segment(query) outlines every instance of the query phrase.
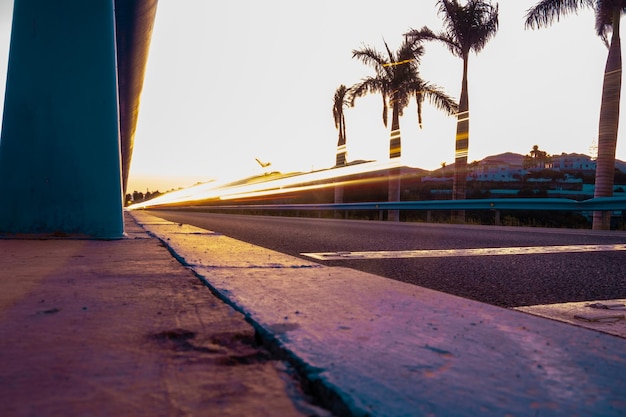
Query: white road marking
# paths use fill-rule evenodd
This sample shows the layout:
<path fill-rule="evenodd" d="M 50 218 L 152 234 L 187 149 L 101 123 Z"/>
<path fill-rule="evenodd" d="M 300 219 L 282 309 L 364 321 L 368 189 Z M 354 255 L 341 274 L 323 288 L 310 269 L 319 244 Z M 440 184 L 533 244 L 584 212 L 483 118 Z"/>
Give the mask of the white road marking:
<path fill-rule="evenodd" d="M 436 250 L 414 250 L 392 251 L 374 251 L 352 252 L 347 251 L 337 252 L 305 253 L 300 254 L 319 260 L 345 260 L 370 259 L 424 258 L 445 257 L 484 256 L 513 255 L 529 255 L 542 254 L 565 253 L 621 251 L 626 251 L 626 244 L 614 244 L 610 245 L 578 245 L 556 246 L 519 247 L 497 248 L 452 249 Z"/>

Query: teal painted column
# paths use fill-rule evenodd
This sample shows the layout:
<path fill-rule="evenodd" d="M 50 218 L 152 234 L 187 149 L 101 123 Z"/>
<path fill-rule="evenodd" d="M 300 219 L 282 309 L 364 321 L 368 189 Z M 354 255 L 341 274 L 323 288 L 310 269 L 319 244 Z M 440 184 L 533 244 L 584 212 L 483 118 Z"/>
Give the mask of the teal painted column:
<path fill-rule="evenodd" d="M 124 233 L 118 112 L 114 9 L 114 0 L 15 0 L 0 147 L 0 235 L 64 235 L 108 239 L 122 238 Z"/>

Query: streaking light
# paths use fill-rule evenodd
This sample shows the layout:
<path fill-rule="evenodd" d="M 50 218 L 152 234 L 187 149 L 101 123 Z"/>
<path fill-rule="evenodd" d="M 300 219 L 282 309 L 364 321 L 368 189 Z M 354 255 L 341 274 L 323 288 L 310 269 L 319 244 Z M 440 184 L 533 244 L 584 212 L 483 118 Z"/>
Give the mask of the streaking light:
<path fill-rule="evenodd" d="M 281 174 L 277 173 L 245 179 L 237 182 L 221 183 L 214 182 L 201 184 L 162 195 L 156 198 L 128 206 L 129 210 L 196 202 L 206 200 L 230 200 L 282 194 L 342 185 L 352 184 L 356 182 L 368 182 L 368 180 L 346 181 L 341 178 L 353 175 L 400 167 L 400 160 L 383 162 L 371 162 L 340 167 L 300 174 Z M 310 184 L 318 181 L 328 181 L 324 184 Z"/>
<path fill-rule="evenodd" d="M 385 67 L 390 67 L 405 64 L 409 63 L 415 59 L 408 59 L 406 60 L 396 62 L 386 63 L 381 66 Z"/>

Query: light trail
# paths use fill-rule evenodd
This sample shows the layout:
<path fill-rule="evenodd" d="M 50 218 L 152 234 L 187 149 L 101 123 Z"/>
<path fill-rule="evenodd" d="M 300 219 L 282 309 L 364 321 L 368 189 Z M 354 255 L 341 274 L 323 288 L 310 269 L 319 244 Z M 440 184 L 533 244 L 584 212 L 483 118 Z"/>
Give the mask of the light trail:
<path fill-rule="evenodd" d="M 411 59 L 409 59 L 401 61 L 393 62 L 382 64 L 383 67 L 391 67 L 406 64 L 411 62 L 416 59 L 413 58 Z"/>
<path fill-rule="evenodd" d="M 377 162 L 377 161 L 340 167 L 300 174 L 280 174 L 255 177 L 237 182 L 223 183 L 206 183 L 168 193 L 147 201 L 130 205 L 129 210 L 196 202 L 206 200 L 227 200 L 242 199 L 296 192 L 372 181 L 367 179 L 350 181 L 340 180 L 344 177 L 400 167 L 401 163 L 397 159 L 393 161 Z M 327 181 L 323 184 L 311 184 L 320 181 Z"/>

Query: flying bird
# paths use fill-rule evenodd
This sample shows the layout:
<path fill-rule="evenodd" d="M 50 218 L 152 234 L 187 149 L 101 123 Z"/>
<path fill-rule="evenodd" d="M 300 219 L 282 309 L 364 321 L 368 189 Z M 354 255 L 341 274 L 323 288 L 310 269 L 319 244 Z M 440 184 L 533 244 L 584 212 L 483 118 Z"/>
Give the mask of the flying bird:
<path fill-rule="evenodd" d="M 271 163 L 269 162 L 262 162 L 260 159 L 256 158 L 255 159 L 259 164 L 262 168 L 265 168 L 271 165 Z"/>

